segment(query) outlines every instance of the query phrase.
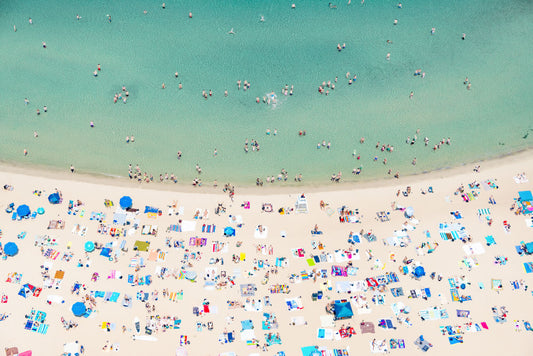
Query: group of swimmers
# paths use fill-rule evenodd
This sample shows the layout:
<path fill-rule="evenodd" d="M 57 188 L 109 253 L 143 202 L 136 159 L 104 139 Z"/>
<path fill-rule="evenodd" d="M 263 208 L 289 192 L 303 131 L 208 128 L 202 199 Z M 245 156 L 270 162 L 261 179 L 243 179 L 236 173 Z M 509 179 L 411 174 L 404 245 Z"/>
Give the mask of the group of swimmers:
<path fill-rule="evenodd" d="M 138 164 L 134 169 L 129 163 L 128 173 L 130 180 L 136 180 L 140 183 L 144 182 L 149 183 L 154 182 L 154 176 L 145 172 L 143 174 Z M 171 174 L 165 173 L 164 175 L 162 174 L 159 175 L 159 181 L 162 183 L 166 181 L 170 181 L 176 184 L 178 181 L 176 177 L 173 173 Z"/>
<path fill-rule="evenodd" d="M 125 105 L 127 103 L 127 99 L 129 96 L 129 92 L 124 85 L 123 87 L 122 85 L 122 91 L 118 93 L 115 93 L 113 101 L 115 103 L 117 103 L 118 100 L 122 100 Z"/>
<path fill-rule="evenodd" d="M 321 147 L 325 147 L 329 150 L 331 147 L 331 142 L 327 142 L 327 144 L 325 140 L 323 140 L 320 144 L 320 141 L 317 145 L 317 149 L 320 149 Z"/>
<path fill-rule="evenodd" d="M 251 138 L 250 146 L 252 147 L 252 151 L 259 151 L 260 147 L 258 142 L 256 140 L 252 139 Z M 249 151 L 249 142 L 247 138 L 245 141 L 244 148 L 244 150 L 247 154 Z"/>

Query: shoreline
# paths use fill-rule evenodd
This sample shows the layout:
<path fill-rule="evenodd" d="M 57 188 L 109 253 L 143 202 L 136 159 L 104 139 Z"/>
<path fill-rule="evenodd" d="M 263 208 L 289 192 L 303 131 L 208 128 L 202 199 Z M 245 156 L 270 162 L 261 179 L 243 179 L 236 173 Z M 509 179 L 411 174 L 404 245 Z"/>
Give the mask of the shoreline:
<path fill-rule="evenodd" d="M 349 181 L 343 181 L 336 183 L 323 184 L 317 182 L 296 184 L 292 183 L 280 185 L 278 182 L 258 187 L 253 184 L 235 185 L 239 193 L 262 195 L 281 194 L 298 190 L 309 192 L 349 191 L 370 188 L 379 188 L 416 183 L 426 180 L 432 180 L 461 175 L 472 171 L 472 165 L 482 165 L 481 170 L 501 165 L 502 161 L 506 164 L 508 160 L 515 161 L 532 157 L 533 148 L 526 148 L 521 150 L 487 159 L 474 161 L 451 167 L 445 167 L 435 170 L 402 176 L 397 179 L 391 176 L 374 180 L 370 179 L 357 182 Z M 169 191 L 186 193 L 209 194 L 221 193 L 222 187 L 226 182 L 218 181 L 218 187 L 214 188 L 212 182 L 204 184 L 200 187 L 195 187 L 191 184 L 177 183 L 160 183 L 156 182 L 152 184 L 138 183 L 123 176 L 108 175 L 103 173 L 88 173 L 82 172 L 70 173 L 66 168 L 64 172 L 52 167 L 17 164 L 0 161 L 0 172 L 20 174 L 28 176 L 105 185 L 136 188 L 144 190 Z"/>

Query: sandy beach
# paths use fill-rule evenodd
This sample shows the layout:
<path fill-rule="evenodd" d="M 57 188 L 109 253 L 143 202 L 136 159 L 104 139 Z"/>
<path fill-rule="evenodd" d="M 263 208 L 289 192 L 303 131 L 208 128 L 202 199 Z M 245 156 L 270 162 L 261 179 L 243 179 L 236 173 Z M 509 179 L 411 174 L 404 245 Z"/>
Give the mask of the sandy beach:
<path fill-rule="evenodd" d="M 4 166 L 0 172 L 1 238 L 2 247 L 13 241 L 20 251 L 11 257 L 4 250 L 0 263 L 0 315 L 1 347 L 32 351 L 36 355 L 61 355 L 65 344 L 78 341 L 88 356 L 107 352 L 141 356 L 153 352 L 173 356 L 179 347 L 191 355 L 295 355 L 309 355 L 309 347 L 317 346 L 323 355 L 336 355 L 334 349 L 344 349 L 347 355 L 382 353 L 414 354 L 422 352 L 415 342 L 420 335 L 431 344 L 429 354 L 491 354 L 528 355 L 533 330 L 527 330 L 532 319 L 530 277 L 524 265 L 533 261 L 525 252 L 519 255 L 515 247 L 533 240 L 530 214 L 517 214 L 519 192 L 532 190 L 533 160 L 530 150 L 491 161 L 463 167 L 359 185 L 342 184 L 318 187 L 237 188 L 233 201 L 219 188 L 205 186 L 198 189 L 164 184 L 136 185 L 126 180 L 44 172 Z M 326 311 L 328 303 L 337 301 L 350 305 L 354 316 L 337 320 Z M 73 316 L 72 305 L 82 301 L 91 311 L 80 317 Z M 12 216 L 23 203 L 29 206 L 29 218 Z M 129 211 L 119 208 L 123 196 L 132 197 Z M 52 205 L 47 198 L 58 190 L 62 202 Z M 374 325 L 375 333 L 362 333 L 362 322 Z M 97 245 L 93 252 L 85 252 L 89 241 Z"/>

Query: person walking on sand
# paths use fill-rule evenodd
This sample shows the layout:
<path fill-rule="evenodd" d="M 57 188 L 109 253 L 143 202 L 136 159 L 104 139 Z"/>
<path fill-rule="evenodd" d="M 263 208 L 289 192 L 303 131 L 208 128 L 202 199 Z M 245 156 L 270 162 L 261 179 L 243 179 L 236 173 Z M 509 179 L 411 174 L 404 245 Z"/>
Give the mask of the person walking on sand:
<path fill-rule="evenodd" d="M 74 173 L 75 169 L 75 168 L 71 163 L 70 168 L 71 173 Z"/>

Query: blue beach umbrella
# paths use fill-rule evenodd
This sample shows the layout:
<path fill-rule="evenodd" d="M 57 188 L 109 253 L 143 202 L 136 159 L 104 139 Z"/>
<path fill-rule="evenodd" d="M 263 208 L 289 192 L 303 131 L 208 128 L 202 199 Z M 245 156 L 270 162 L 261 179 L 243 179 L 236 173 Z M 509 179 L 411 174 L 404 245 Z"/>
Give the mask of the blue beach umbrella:
<path fill-rule="evenodd" d="M 119 203 L 121 208 L 124 209 L 131 208 L 132 204 L 132 198 L 128 196 L 123 196 L 120 200 L 120 202 Z"/>
<path fill-rule="evenodd" d="M 224 230 L 224 235 L 227 236 L 235 236 L 235 229 L 231 227 L 226 227 Z"/>
<path fill-rule="evenodd" d="M 94 251 L 95 247 L 95 245 L 93 241 L 88 241 L 84 244 L 84 248 L 86 252 L 90 252 Z"/>
<path fill-rule="evenodd" d="M 19 250 L 17 245 L 13 242 L 7 242 L 4 247 L 4 251 L 7 256 L 15 256 L 18 252 Z"/>
<path fill-rule="evenodd" d="M 30 213 L 30 209 L 28 205 L 24 204 L 17 207 L 17 215 L 21 217 L 25 217 L 29 215 Z"/>
<path fill-rule="evenodd" d="M 43 207 L 39 207 L 37 210 L 37 213 L 40 215 L 44 214 L 45 211 Z"/>
<path fill-rule="evenodd" d="M 80 316 L 84 315 L 87 309 L 84 303 L 80 302 L 77 302 L 73 304 L 71 309 L 74 315 L 79 317 Z"/>
<path fill-rule="evenodd" d="M 48 196 L 48 201 L 52 204 L 59 204 L 61 200 L 59 193 L 53 193 Z"/>

